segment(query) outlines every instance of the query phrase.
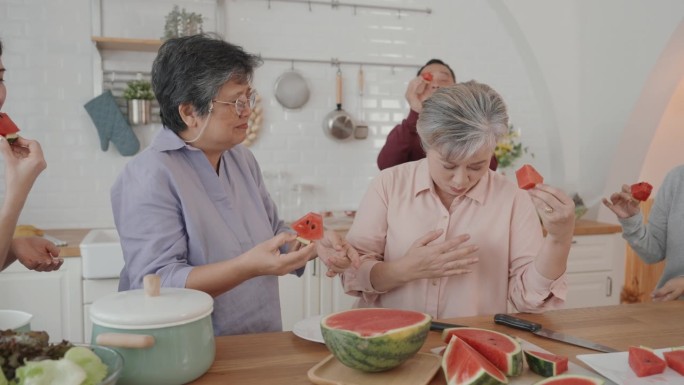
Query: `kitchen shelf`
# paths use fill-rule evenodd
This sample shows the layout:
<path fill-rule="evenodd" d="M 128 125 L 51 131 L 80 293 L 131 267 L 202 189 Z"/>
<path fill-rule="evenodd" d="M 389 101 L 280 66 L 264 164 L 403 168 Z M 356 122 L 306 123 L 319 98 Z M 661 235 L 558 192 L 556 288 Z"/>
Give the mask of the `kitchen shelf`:
<path fill-rule="evenodd" d="M 157 52 L 162 43 L 162 41 L 158 39 L 146 39 L 124 38 L 103 37 L 99 36 L 92 36 L 91 39 L 96 45 L 99 50 L 112 50 L 127 51 L 150 52 Z"/>

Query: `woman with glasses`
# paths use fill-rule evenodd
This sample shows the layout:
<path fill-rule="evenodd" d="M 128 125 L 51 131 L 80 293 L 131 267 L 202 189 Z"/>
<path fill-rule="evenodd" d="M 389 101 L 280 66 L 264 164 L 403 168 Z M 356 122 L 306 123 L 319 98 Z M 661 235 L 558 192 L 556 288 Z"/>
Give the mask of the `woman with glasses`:
<path fill-rule="evenodd" d="M 333 232 L 327 232 L 324 240 L 301 247 L 290 230 L 278 216 L 277 209 L 265 188 L 260 169 L 252 153 L 240 144 L 245 138 L 256 93 L 251 86 L 253 71 L 260 63 L 260 59 L 229 43 L 205 34 L 169 39 L 161 46 L 152 68 L 152 85 L 159 104 L 163 127 L 150 145 L 127 164 L 110 191 L 115 223 L 120 236 L 125 262 L 120 278 L 119 291 L 140 288 L 145 274 L 161 275 L 162 286 L 191 288 L 206 292 L 214 297 L 213 325 L 217 336 L 282 330 L 277 276 L 296 271 L 300 274 L 307 261 L 319 255 L 329 264 L 344 267 L 359 256 Z"/>

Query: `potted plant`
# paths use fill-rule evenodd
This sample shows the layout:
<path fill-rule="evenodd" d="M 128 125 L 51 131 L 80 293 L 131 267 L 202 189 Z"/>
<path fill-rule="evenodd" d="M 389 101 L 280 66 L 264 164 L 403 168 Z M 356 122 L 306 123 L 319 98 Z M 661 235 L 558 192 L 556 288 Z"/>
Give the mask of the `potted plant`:
<path fill-rule="evenodd" d="M 154 98 L 150 81 L 144 80 L 135 80 L 127 83 L 127 87 L 123 93 L 123 97 L 127 100 L 128 116 L 129 122 L 134 125 L 141 124 L 147 124 L 150 122 L 151 110 L 151 103 Z"/>

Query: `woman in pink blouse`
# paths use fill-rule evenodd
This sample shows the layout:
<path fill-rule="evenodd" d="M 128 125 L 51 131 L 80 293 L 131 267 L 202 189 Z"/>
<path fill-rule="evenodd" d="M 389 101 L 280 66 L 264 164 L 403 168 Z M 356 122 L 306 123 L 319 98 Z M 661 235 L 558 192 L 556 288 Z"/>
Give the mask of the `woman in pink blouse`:
<path fill-rule="evenodd" d="M 424 103 L 417 127 L 427 158 L 384 170 L 372 183 L 361 203 L 346 240 L 363 256 L 359 269 L 351 268 L 343 272 L 342 279 L 346 292 L 359 297 L 357 306 L 410 309 L 427 313 L 436 318 L 443 318 L 507 312 L 509 303 L 515 311 L 539 312 L 562 305 L 567 291 L 565 273 L 574 228 L 574 205 L 572 200 L 559 189 L 541 184 L 527 191 L 488 168 L 497 141 L 508 129 L 508 117 L 505 104 L 499 94 L 487 85 L 471 81 L 440 89 Z M 540 217 L 547 234 L 544 238 Z"/>

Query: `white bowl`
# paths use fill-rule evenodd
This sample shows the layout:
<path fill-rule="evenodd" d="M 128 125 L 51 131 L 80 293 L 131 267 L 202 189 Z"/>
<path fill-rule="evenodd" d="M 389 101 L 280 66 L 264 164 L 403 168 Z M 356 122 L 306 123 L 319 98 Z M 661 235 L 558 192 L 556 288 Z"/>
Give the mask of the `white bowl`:
<path fill-rule="evenodd" d="M 30 331 L 30 322 L 33 316 L 33 315 L 22 311 L 14 310 L 6 310 L 0 309 L 0 330 L 5 330 L 9 329 L 20 332 L 25 332 Z"/>

